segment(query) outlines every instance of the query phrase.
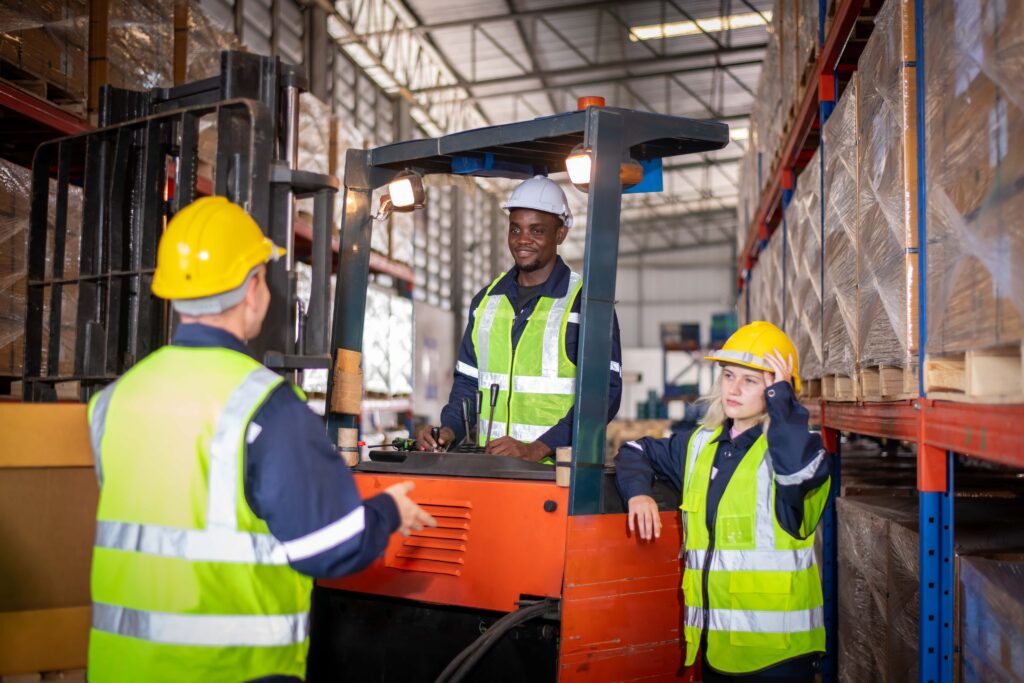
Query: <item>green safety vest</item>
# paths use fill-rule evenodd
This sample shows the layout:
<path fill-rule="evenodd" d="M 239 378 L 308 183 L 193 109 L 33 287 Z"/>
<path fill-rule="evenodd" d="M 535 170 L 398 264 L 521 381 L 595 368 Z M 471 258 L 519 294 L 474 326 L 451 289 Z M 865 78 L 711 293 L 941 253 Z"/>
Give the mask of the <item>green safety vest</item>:
<path fill-rule="evenodd" d="M 278 541 L 247 504 L 244 493 L 244 453 L 252 416 L 283 379 L 243 353 L 221 348 L 190 348 L 166 346 L 147 357 L 90 401 L 88 415 L 100 489 L 91 579 L 93 610 L 88 657 L 88 676 L 91 683 L 110 681 L 239 681 L 275 674 L 305 677 L 308 646 L 308 618 L 312 581 L 289 567 L 289 544 Z"/>
<path fill-rule="evenodd" d="M 775 513 L 775 483 L 797 483 L 810 477 L 825 454 L 823 450 L 804 470 L 791 476 L 774 474 L 764 434 L 748 450 L 730 480 L 720 502 L 715 520 L 715 546 L 709 558 L 709 532 L 707 526 L 707 496 L 720 428 L 713 431 L 699 428 L 689 441 L 682 502 L 685 558 L 683 589 L 686 617 L 684 632 L 687 646 L 686 666 L 694 664 L 699 648 L 702 628 L 707 625 L 707 660 L 713 668 L 729 674 L 752 673 L 799 655 L 825 651 L 822 590 L 814 553 L 814 531 L 828 498 L 829 481 L 805 496 L 802 538 L 794 538 L 779 525 Z M 702 583 L 706 572 L 708 581 L 708 610 L 704 609 Z"/>
<path fill-rule="evenodd" d="M 477 360 L 476 369 L 459 362 L 458 371 L 476 377 L 484 396 L 479 433 L 479 445 L 485 445 L 489 430 L 492 439 L 508 435 L 522 442 L 532 443 L 561 420 L 575 403 L 576 366 L 565 353 L 565 329 L 572 318 L 578 323 L 578 314 L 571 313 L 572 304 L 582 288 L 582 276 L 571 272 L 566 294 L 560 298 L 540 297 L 514 350 L 512 344 L 512 328 L 517 314 L 507 296 L 490 294 L 504 274 L 493 281 L 475 311 L 472 339 Z M 489 404 L 490 388 L 493 383 L 499 386 L 498 402 L 491 416 Z"/>

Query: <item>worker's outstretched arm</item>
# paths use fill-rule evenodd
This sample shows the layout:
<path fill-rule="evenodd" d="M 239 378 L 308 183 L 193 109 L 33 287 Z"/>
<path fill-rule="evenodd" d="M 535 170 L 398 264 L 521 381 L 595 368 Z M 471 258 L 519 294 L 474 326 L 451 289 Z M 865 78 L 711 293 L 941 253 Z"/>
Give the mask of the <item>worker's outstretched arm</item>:
<path fill-rule="evenodd" d="M 775 473 L 776 489 L 776 514 L 781 527 L 796 538 L 806 538 L 815 530 L 824 507 L 808 503 L 810 495 L 822 486 L 829 485 L 831 458 L 824 448 L 820 435 L 808 431 L 809 414 L 796 398 L 791 384 L 787 382 L 776 382 L 766 389 L 765 396 L 770 422 L 767 435 L 769 452 Z"/>
<path fill-rule="evenodd" d="M 617 414 L 620 406 L 622 391 L 622 358 L 620 333 L 617 316 L 613 314 L 611 361 L 609 371 L 609 397 L 607 422 L 610 422 Z M 574 408 L 570 408 L 561 420 L 537 439 L 554 451 L 557 447 L 570 445 L 572 441 L 572 432 L 574 416 Z M 580 326 L 578 322 L 568 322 L 565 343 L 567 356 L 573 363 L 577 363 L 579 332 Z M 580 297 L 576 297 L 571 312 L 579 314 L 581 308 Z"/>
<path fill-rule="evenodd" d="M 385 493 L 361 501 L 351 474 L 327 438 L 322 420 L 301 401 L 286 383 L 274 391 L 255 416 L 249 428 L 244 478 L 246 499 L 255 513 L 266 522 L 272 534 L 284 544 L 292 567 L 306 575 L 323 578 L 344 576 L 365 568 L 384 551 L 390 534 L 399 527 L 400 514 L 393 497 Z"/>

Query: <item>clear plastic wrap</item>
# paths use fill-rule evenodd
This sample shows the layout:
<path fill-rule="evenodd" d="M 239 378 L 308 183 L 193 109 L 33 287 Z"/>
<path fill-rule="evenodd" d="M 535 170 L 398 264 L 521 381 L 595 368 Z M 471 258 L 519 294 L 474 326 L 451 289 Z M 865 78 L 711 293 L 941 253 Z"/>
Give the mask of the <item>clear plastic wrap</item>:
<path fill-rule="evenodd" d="M 927 180 L 927 301 L 928 319 L 927 352 L 952 353 L 1018 342 L 1024 338 L 1024 208 L 1024 44 L 1024 3 L 1001 0 L 959 0 L 925 3 L 925 44 Z"/>
<path fill-rule="evenodd" d="M 88 0 L 9 0 L 0 5 L 0 58 L 64 91 L 64 97 L 56 96 L 57 100 L 83 101 L 86 96 L 87 70 Z"/>
<path fill-rule="evenodd" d="M 839 680 L 859 683 L 863 681 L 882 681 L 898 683 L 918 679 L 919 590 L 920 580 L 918 517 L 917 497 L 864 496 L 837 498 L 839 565 Z M 1002 494 L 990 489 L 988 495 L 975 498 L 956 498 L 954 505 L 956 555 L 962 567 L 971 553 L 1019 552 L 1024 547 L 1024 531 L 1018 521 L 1024 512 L 1020 499 L 994 497 Z M 959 649 L 967 653 L 967 633 Z M 997 676 L 977 680 L 1006 680 Z M 1009 632 L 1019 638 L 1019 631 Z"/>
<path fill-rule="evenodd" d="M 331 108 L 309 92 L 300 95 L 298 149 L 298 169 L 326 174 L 329 170 L 330 130 Z"/>
<path fill-rule="evenodd" d="M 110 85 L 129 89 L 142 90 L 173 85 L 174 3 L 161 0 L 115 0 L 109 6 L 108 48 L 108 81 Z"/>
<path fill-rule="evenodd" d="M 807 65 L 811 60 L 816 58 L 819 39 L 819 0 L 798 0 L 799 4 L 798 10 L 799 14 L 798 20 L 799 24 L 797 52 L 797 82 L 799 83 L 806 70 Z"/>
<path fill-rule="evenodd" d="M 27 263 L 26 259 L 29 231 L 31 176 L 30 170 L 0 159 L 0 375 L 21 376 L 23 367 L 23 344 L 26 309 Z M 64 285 L 61 312 L 59 374 L 69 375 L 73 372 L 77 303 L 76 285 Z M 82 213 L 82 197 L 80 188 L 72 186 L 69 190 L 67 224 L 63 278 L 77 278 L 79 260 Z M 49 216 L 50 222 L 47 240 L 48 245 L 45 276 L 48 280 L 53 276 L 51 251 L 53 243 L 53 219 L 56 207 L 56 183 L 51 181 Z M 50 288 L 44 290 L 43 318 L 44 324 L 42 364 L 45 370 L 47 361 Z"/>
<path fill-rule="evenodd" d="M 220 71 L 220 53 L 224 50 L 244 50 L 241 40 L 234 34 L 232 27 L 221 26 L 204 11 L 197 0 L 192 0 L 190 4 L 187 53 L 187 77 L 189 81 L 199 80 L 218 75 Z"/>
<path fill-rule="evenodd" d="M 780 228 L 770 238 L 767 246 L 761 253 L 757 262 L 751 272 L 751 277 L 748 285 L 750 289 L 750 301 L 749 320 L 765 320 L 781 327 L 783 323 L 782 317 L 783 307 L 782 285 L 783 253 L 783 235 Z"/>
<path fill-rule="evenodd" d="M 415 250 L 414 245 L 415 213 L 396 213 L 391 214 L 390 244 L 392 260 L 412 266 Z"/>
<path fill-rule="evenodd" d="M 389 321 L 388 338 L 389 394 L 393 396 L 407 396 L 412 393 L 413 371 L 414 366 L 413 353 L 414 330 L 413 323 L 413 303 L 411 299 L 393 295 L 389 299 Z"/>
<path fill-rule="evenodd" d="M 959 569 L 959 583 L 961 590 L 960 626 L 961 680 L 965 683 L 987 683 L 991 681 L 1024 681 L 1024 610 L 1024 555 L 1018 555 L 1013 561 L 972 557 L 961 558 Z"/>
<path fill-rule="evenodd" d="M 798 178 L 793 198 L 786 210 L 787 232 L 787 284 L 786 331 L 794 341 L 800 360 L 800 373 L 803 380 L 821 377 L 823 367 L 821 325 L 821 198 L 819 153 L 816 151 Z"/>
<path fill-rule="evenodd" d="M 882 365 L 910 367 L 917 363 L 917 178 L 915 80 L 914 5 L 912 0 L 888 0 L 875 19 L 875 28 L 859 60 L 859 229 L 857 244 L 859 296 L 857 320 L 857 355 L 860 368 Z"/>
<path fill-rule="evenodd" d="M 779 32 L 780 62 L 781 71 L 780 90 L 780 113 L 783 117 L 787 117 L 797 95 L 797 66 L 799 21 L 798 16 L 798 0 L 777 0 L 775 6 L 775 16 L 779 20 L 774 22 Z"/>
<path fill-rule="evenodd" d="M 390 311 L 390 295 L 383 291 L 374 287 L 367 288 L 364 327 L 362 364 L 365 392 L 385 395 L 389 393 L 390 373 L 388 359 L 390 346 L 389 337 Z"/>
<path fill-rule="evenodd" d="M 825 157 L 824 198 L 824 260 L 825 280 L 823 292 L 823 369 L 826 374 L 854 375 L 856 367 L 855 347 L 857 315 L 857 263 L 856 254 L 858 219 L 858 156 L 857 141 L 858 119 L 858 80 L 855 73 L 831 116 L 824 125 L 823 138 L 829 152 Z"/>

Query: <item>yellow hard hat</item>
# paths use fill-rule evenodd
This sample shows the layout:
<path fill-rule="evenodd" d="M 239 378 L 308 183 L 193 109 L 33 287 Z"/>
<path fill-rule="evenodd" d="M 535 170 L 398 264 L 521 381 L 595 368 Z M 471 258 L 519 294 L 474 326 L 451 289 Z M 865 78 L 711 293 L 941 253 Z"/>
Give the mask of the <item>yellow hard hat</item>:
<path fill-rule="evenodd" d="M 198 299 L 228 292 L 241 286 L 252 268 L 284 255 L 285 251 L 265 236 L 259 226 L 243 208 L 220 196 L 199 198 L 177 213 L 170 221 L 159 242 L 152 291 L 158 297 L 174 300 Z"/>
<path fill-rule="evenodd" d="M 714 351 L 704 359 L 739 365 L 760 371 L 775 372 L 765 359 L 770 352 L 777 349 L 784 359 L 793 357 L 793 386 L 795 391 L 800 392 L 799 361 L 797 351 L 792 341 L 783 331 L 771 323 L 764 321 L 754 321 L 740 328 L 729 338 L 721 349 Z"/>

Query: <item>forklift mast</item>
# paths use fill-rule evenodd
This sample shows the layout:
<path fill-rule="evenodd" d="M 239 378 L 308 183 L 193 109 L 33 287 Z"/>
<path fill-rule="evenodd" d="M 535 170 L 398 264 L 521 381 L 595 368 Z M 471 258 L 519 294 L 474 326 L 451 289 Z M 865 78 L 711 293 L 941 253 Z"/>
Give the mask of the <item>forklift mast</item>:
<path fill-rule="evenodd" d="M 261 335 L 249 346 L 267 366 L 282 372 L 328 367 L 328 322 L 334 199 L 338 185 L 334 177 L 296 169 L 299 95 L 307 84 L 298 69 L 275 58 L 238 52 L 223 52 L 220 76 L 172 88 L 158 88 L 143 92 L 103 87 L 98 129 L 43 144 L 37 149 L 32 166 L 23 400 L 56 401 L 58 383 L 79 382 L 79 398 L 83 401 L 170 339 L 173 324 L 168 304 L 150 293 L 158 241 L 169 218 L 201 194 L 223 195 L 244 207 L 273 241 L 289 249 L 286 259 L 268 265 L 267 282 L 273 296 Z M 314 197 L 311 298 L 307 310 L 301 310 L 297 297 L 293 229 L 294 198 Z M 65 276 L 64 267 L 69 234 L 68 215 L 69 190 L 77 185 L 82 195 L 82 220 L 77 274 Z M 76 302 L 72 373 L 60 372 L 62 309 Z M 200 178 L 200 124 L 216 124 L 216 145 L 212 179 Z"/>

